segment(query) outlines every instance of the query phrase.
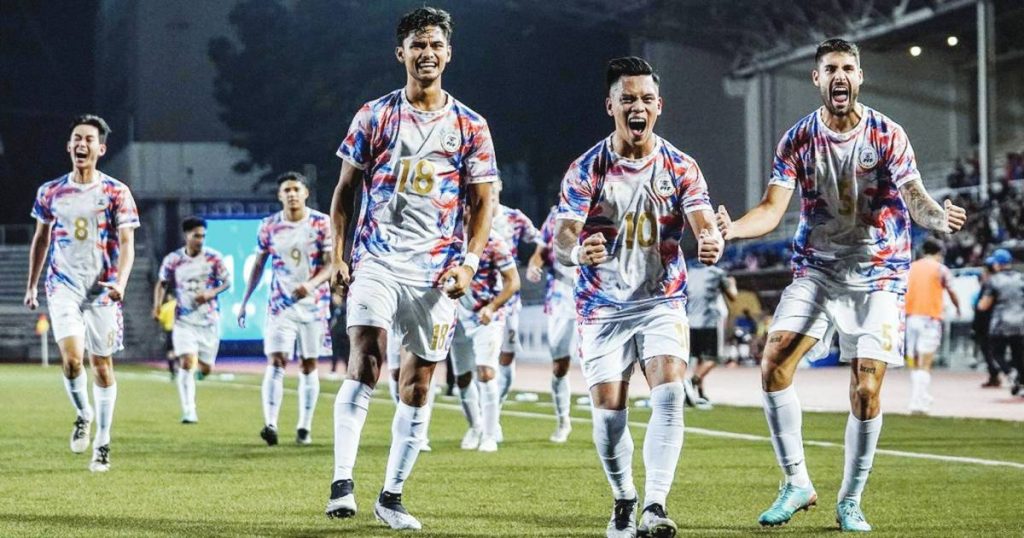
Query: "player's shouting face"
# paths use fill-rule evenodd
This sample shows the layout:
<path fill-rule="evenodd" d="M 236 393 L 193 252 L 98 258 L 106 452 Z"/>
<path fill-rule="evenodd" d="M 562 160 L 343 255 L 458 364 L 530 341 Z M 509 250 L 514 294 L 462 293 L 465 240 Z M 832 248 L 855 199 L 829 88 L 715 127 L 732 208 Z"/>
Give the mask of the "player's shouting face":
<path fill-rule="evenodd" d="M 614 118 L 617 137 L 631 146 L 640 146 L 651 140 L 654 126 L 662 110 L 662 100 L 659 94 L 659 88 L 651 75 L 638 75 L 636 76 L 623 76 L 611 86 L 609 96 L 606 101 L 607 113 Z"/>
<path fill-rule="evenodd" d="M 409 77 L 423 83 L 428 83 L 439 79 L 452 55 L 452 49 L 442 29 L 436 26 L 429 26 L 411 33 L 404 38 L 402 45 L 396 48 L 396 56 L 399 61 L 404 64 Z"/>
<path fill-rule="evenodd" d="M 853 111 L 859 94 L 859 88 L 863 81 L 863 72 L 855 55 L 844 52 L 831 52 L 821 57 L 816 68 L 812 73 L 812 80 L 819 91 L 823 102 L 828 111 L 835 116 L 843 116 Z"/>
<path fill-rule="evenodd" d="M 74 167 L 80 170 L 95 167 L 98 160 L 106 151 L 106 146 L 101 140 L 100 130 L 96 127 L 88 124 L 81 124 L 74 127 L 67 145 L 67 149 Z"/>

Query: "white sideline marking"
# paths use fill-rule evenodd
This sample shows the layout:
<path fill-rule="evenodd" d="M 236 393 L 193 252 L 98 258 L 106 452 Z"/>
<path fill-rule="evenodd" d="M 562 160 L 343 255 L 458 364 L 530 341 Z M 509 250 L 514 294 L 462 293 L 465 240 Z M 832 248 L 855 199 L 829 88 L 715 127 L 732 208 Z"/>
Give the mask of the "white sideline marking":
<path fill-rule="evenodd" d="M 876 454 L 917 459 L 1024 469 L 1024 463 L 976 458 L 913 452 L 885 449 L 876 449 Z M 712 437 L 759 442 L 770 442 L 770 438 L 766 436 L 723 431 L 692 427 L 684 427 L 687 433 Z M 501 415 L 555 421 L 553 415 L 524 411 L 502 410 Z M 121 372 L 116 375 L 143 379 L 167 382 L 166 374 L 140 374 L 132 372 Z M 259 386 L 233 382 L 205 379 L 200 383 L 243 388 L 259 389 Z M 844 448 L 843 444 L 821 441 L 805 440 L 803 445 L 831 448 Z M 434 407 L 462 412 L 461 405 L 442 402 L 435 400 Z M 572 417 L 573 422 L 591 423 L 592 419 L 585 417 Z M 629 422 L 629 427 L 646 428 L 648 424 L 640 422 Z M 391 399 L 376 397 L 371 400 L 383 403 L 393 403 Z M 334 399 L 334 394 L 321 394 L 320 399 Z M 285 388 L 285 392 L 298 392 L 294 389 Z"/>

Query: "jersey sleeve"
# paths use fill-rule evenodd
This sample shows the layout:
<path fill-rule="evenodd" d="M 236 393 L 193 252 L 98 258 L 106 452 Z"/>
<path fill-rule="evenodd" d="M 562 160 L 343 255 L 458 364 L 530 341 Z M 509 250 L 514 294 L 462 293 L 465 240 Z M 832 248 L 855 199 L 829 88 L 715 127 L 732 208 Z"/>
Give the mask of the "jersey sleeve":
<path fill-rule="evenodd" d="M 922 178 L 917 167 L 915 153 L 903 128 L 898 126 L 894 126 L 889 142 L 885 149 L 885 163 L 891 179 L 898 189 L 907 183 Z"/>
<path fill-rule="evenodd" d="M 589 168 L 582 166 L 579 162 L 575 162 L 570 167 L 562 180 L 560 196 L 557 212 L 556 219 L 567 219 L 583 222 L 587 219 L 592 203 L 594 191 L 593 180 Z"/>
<path fill-rule="evenodd" d="M 768 185 L 776 185 L 788 189 L 793 190 L 797 187 L 798 167 L 798 163 L 796 137 L 797 130 L 794 126 L 780 141 L 777 147 L 774 155 L 771 175 L 769 181 Z"/>
<path fill-rule="evenodd" d="M 371 142 L 373 122 L 373 113 L 371 105 L 367 103 L 358 111 L 352 121 L 348 131 L 335 155 L 361 170 L 365 170 L 371 161 Z"/>
<path fill-rule="evenodd" d="M 500 238 L 494 238 L 491 244 L 492 248 L 492 254 L 494 257 L 494 264 L 499 271 L 503 272 L 516 267 L 516 262 L 507 243 Z"/>
<path fill-rule="evenodd" d="M 270 227 L 268 221 L 264 219 L 261 224 L 257 234 L 257 251 L 265 253 L 269 253 L 271 248 Z"/>
<path fill-rule="evenodd" d="M 539 231 L 528 217 L 520 209 L 515 211 L 516 224 L 520 229 L 520 244 L 527 243 L 543 244 Z"/>
<path fill-rule="evenodd" d="M 159 273 L 158 280 L 166 282 L 173 282 L 174 276 L 172 261 L 173 254 L 168 254 L 163 260 L 159 269 Z"/>
<path fill-rule="evenodd" d="M 486 121 L 481 118 L 471 123 L 472 134 L 470 148 L 465 157 L 465 169 L 467 174 L 465 179 L 467 184 L 492 182 L 498 180 L 498 174 L 492 138 Z"/>
<path fill-rule="evenodd" d="M 706 181 L 697 163 L 691 160 L 685 169 L 680 187 L 679 206 L 680 211 L 687 214 L 701 210 L 713 211 L 708 193 L 708 189 Z"/>
<path fill-rule="evenodd" d="M 129 189 L 122 185 L 117 191 L 114 198 L 116 221 L 116 228 L 136 228 L 140 226 L 140 221 L 136 203 Z"/>
<path fill-rule="evenodd" d="M 47 224 L 53 223 L 55 219 L 51 206 L 52 197 L 48 196 L 48 190 L 47 185 L 43 185 L 38 189 L 31 213 L 32 217 L 41 222 Z"/>
<path fill-rule="evenodd" d="M 215 257 L 213 266 L 214 280 L 216 280 L 218 286 L 222 285 L 230 281 L 231 276 L 222 256 L 219 255 Z"/>
<path fill-rule="evenodd" d="M 549 246 L 553 244 L 554 238 L 555 221 L 556 211 L 550 212 L 542 225 L 540 232 L 540 239 L 539 243 L 543 246 Z"/>

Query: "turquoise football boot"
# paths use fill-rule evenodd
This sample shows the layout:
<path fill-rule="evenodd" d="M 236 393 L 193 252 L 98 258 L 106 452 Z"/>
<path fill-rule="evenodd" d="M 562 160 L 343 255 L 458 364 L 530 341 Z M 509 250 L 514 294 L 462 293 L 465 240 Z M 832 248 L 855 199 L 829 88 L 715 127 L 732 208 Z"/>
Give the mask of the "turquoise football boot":
<path fill-rule="evenodd" d="M 802 488 L 785 482 L 780 488 L 778 496 L 772 506 L 762 513 L 759 518 L 759 524 L 763 526 L 778 526 L 786 524 L 798 510 L 807 510 L 817 504 L 817 496 L 813 486 Z"/>
<path fill-rule="evenodd" d="M 872 530 L 871 526 L 866 520 L 858 503 L 852 500 L 846 499 L 837 504 L 836 511 L 836 522 L 839 524 L 842 531 L 859 532 L 868 532 Z"/>

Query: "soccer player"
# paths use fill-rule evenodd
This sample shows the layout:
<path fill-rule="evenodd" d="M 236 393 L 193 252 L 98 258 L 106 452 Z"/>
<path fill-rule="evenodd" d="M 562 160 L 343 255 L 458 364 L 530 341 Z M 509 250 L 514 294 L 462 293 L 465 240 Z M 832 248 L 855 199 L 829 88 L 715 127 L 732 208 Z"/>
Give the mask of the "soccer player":
<path fill-rule="evenodd" d="M 65 388 L 77 415 L 70 440 L 71 452 L 82 453 L 87 449 L 94 411 L 89 401 L 83 360 L 88 350 L 94 375 L 93 395 L 96 405 L 97 432 L 93 441 L 93 455 L 89 467 L 92 472 L 107 472 L 110 467 L 111 426 L 117 393 L 117 387 L 113 369 L 113 353 L 123 349 L 122 301 L 134 261 L 134 231 L 140 223 L 136 205 L 127 185 L 97 170 L 97 162 L 107 151 L 106 141 L 111 129 L 103 119 L 94 115 L 81 115 L 73 120 L 66 148 L 71 160 L 72 171 L 39 187 L 31 214 L 37 221 L 29 257 L 29 267 L 24 304 L 33 310 L 38 308 L 37 287 L 45 261 L 49 258 L 45 287 L 54 336 L 60 349 Z"/>
<path fill-rule="evenodd" d="M 684 381 L 687 404 L 703 409 L 710 409 L 711 405 L 704 390 L 704 381 L 711 370 L 717 365 L 725 320 L 728 315 L 724 297 L 734 301 L 738 294 L 735 279 L 729 276 L 719 267 L 694 264 L 687 273 L 687 313 L 690 326 L 690 334 L 691 356 L 697 359 L 697 365 L 691 376 Z"/>
<path fill-rule="evenodd" d="M 504 336 L 506 332 L 504 325 L 511 314 L 510 305 L 521 286 L 515 259 L 512 255 L 510 246 L 493 230 L 481 257 L 479 268 L 470 285 L 470 292 L 460 298 L 457 307 L 457 322 L 451 347 L 452 363 L 460 393 L 460 399 L 469 427 L 461 442 L 462 450 L 478 450 L 482 452 L 496 452 L 498 448 L 500 425 L 500 397 L 495 377 Z M 477 379 L 474 383 L 474 368 Z"/>
<path fill-rule="evenodd" d="M 665 505 L 683 443 L 684 380 L 688 358 L 689 331 L 685 309 L 686 268 L 680 243 L 687 220 L 698 238 L 698 258 L 707 265 L 718 261 L 724 244 L 716 228 L 705 180 L 696 162 L 652 131 L 664 105 L 659 93 L 659 77 L 644 59 L 633 57 L 611 59 L 607 71 L 607 113 L 614 118 L 615 131 L 576 160 L 567 171 L 562 182 L 555 237 L 555 251 L 559 263 L 580 268 L 574 291 L 578 314 L 582 371 L 590 388 L 593 418 L 593 439 L 614 495 L 614 508 L 606 531 L 608 537 L 631 537 L 638 534 L 674 537 L 677 525 L 666 515 Z M 646 476 L 645 497 L 639 527 L 635 521 L 637 494 L 632 477 L 633 442 L 628 427 L 628 390 L 631 373 L 638 362 L 650 388 L 651 413 L 643 448 Z"/>
<path fill-rule="evenodd" d="M 1007 249 L 997 249 L 991 256 L 991 264 L 994 273 L 985 287 L 977 308 L 981 311 L 991 311 L 991 318 L 989 330 L 990 350 L 994 359 L 1001 362 L 1009 348 L 1011 358 L 1011 365 L 1017 371 L 1015 379 L 1011 380 L 1010 394 L 1017 396 L 1024 391 L 1024 274 L 1012 269 L 1013 257 Z"/>
<path fill-rule="evenodd" d="M 283 395 L 283 380 L 286 366 L 297 350 L 301 361 L 301 371 L 298 381 L 298 421 L 296 429 L 296 442 L 301 445 L 312 444 L 311 427 L 320 391 L 317 363 L 318 357 L 331 353 L 329 325 L 330 285 L 333 236 L 328 215 L 306 206 L 309 193 L 307 177 L 297 172 L 286 172 L 277 178 L 279 199 L 283 206 L 281 211 L 263 219 L 259 228 L 257 255 L 249 273 L 247 288 L 238 313 L 238 326 L 245 327 L 247 302 L 262 278 L 265 261 L 270 258 L 273 275 L 264 330 L 264 351 L 268 359 L 261 391 L 261 396 L 265 425 L 259 435 L 270 446 L 278 444 L 278 418 Z"/>
<path fill-rule="evenodd" d="M 353 488 L 353 469 L 370 398 L 385 357 L 388 331 L 398 332 L 408 352 L 400 365 L 399 401 L 392 424 L 392 442 L 383 487 L 374 508 L 375 516 L 394 529 L 420 529 L 422 524 L 402 506 L 403 485 L 411 473 L 425 436 L 428 394 L 435 365 L 446 358 L 455 324 L 455 301 L 467 290 L 489 235 L 493 210 L 489 186 L 498 176 L 491 137 L 485 119 L 441 89 L 442 74 L 451 58 L 451 15 L 440 9 L 423 7 L 406 14 L 398 23 L 396 57 L 406 70 L 406 86 L 362 106 L 337 153 L 343 162 L 332 204 L 337 277 L 350 284 L 348 322 L 352 348 L 346 377 L 335 400 L 335 470 L 326 512 L 329 517 L 350 517 L 357 512 Z M 352 215 L 355 186 L 362 185 L 362 205 L 355 228 L 351 273 L 342 258 L 346 229 Z M 463 224 L 462 213 L 467 196 L 472 215 Z"/>
<path fill-rule="evenodd" d="M 521 245 L 529 243 L 540 244 L 540 234 L 528 217 L 520 210 L 500 204 L 500 193 L 503 185 L 499 179 L 492 188 L 493 202 L 496 206 L 492 227 L 509 247 L 514 261 L 518 264 L 518 252 Z M 498 381 L 500 401 L 504 402 L 511 388 L 515 375 L 515 355 L 521 348 L 519 336 L 519 315 L 522 309 L 521 295 L 517 292 L 506 307 L 507 315 L 505 322 L 505 332 L 501 346 Z M 501 436 L 499 430 L 499 442 Z"/>
<path fill-rule="evenodd" d="M 176 304 L 172 338 L 174 355 L 181 360 L 177 380 L 182 409 L 182 424 L 192 424 L 198 422 L 196 407 L 195 378 L 197 364 L 202 376 L 208 376 L 215 363 L 220 339 L 218 295 L 230 287 L 231 279 L 221 253 L 204 245 L 207 225 L 204 219 L 196 217 L 188 217 L 181 223 L 186 245 L 170 253 L 163 259 L 153 297 L 153 316 L 158 319 L 168 286 L 173 287 Z"/>
<path fill-rule="evenodd" d="M 942 319 L 944 292 L 948 293 L 959 317 L 960 311 L 959 298 L 951 286 L 952 276 L 949 270 L 942 262 L 944 253 L 942 243 L 930 237 L 924 243 L 922 249 L 923 256 L 910 265 L 906 298 L 906 358 L 910 368 L 911 392 L 909 410 L 912 414 L 927 414 L 933 399 L 929 392 L 931 378 L 930 369 L 942 339 Z"/>
<path fill-rule="evenodd" d="M 784 291 L 774 316 L 761 365 L 764 408 L 776 455 L 786 479 L 774 504 L 758 518 L 762 526 L 786 524 L 796 511 L 815 505 L 817 496 L 809 478 L 803 452 L 800 405 L 791 381 L 803 355 L 823 356 L 837 330 L 843 360 L 851 362 L 850 413 L 846 429 L 846 460 L 844 478 L 838 497 L 836 520 L 843 530 L 870 531 L 859 504 L 870 471 L 882 423 L 879 392 L 887 365 L 903 365 L 904 294 L 910 260 L 910 219 L 930 230 L 949 234 L 964 225 L 965 211 L 947 200 L 944 207 L 933 200 L 923 186 L 911 145 L 902 127 L 881 113 L 857 102 L 863 77 L 857 45 L 841 39 L 829 39 L 818 45 L 811 78 L 824 104 L 788 130 L 776 148 L 771 180 L 761 203 L 735 222 L 719 207 L 718 224 L 726 240 L 759 237 L 777 227 L 798 185 L 801 192 L 801 218 L 793 243 L 793 281 Z"/>
<path fill-rule="evenodd" d="M 541 228 L 541 243 L 529 260 L 527 278 L 533 282 L 539 282 L 542 274 L 546 277 L 544 311 L 547 316 L 547 334 L 549 349 L 552 359 L 552 398 L 557 421 L 555 432 L 549 438 L 552 443 L 565 443 L 572 429 L 570 417 L 570 388 L 568 374 L 572 356 L 576 356 L 576 306 L 573 297 L 573 289 L 578 273 L 577 269 L 560 264 L 554 258 L 554 236 L 557 212 L 557 205 L 551 208 Z"/>

